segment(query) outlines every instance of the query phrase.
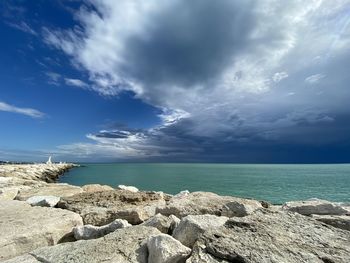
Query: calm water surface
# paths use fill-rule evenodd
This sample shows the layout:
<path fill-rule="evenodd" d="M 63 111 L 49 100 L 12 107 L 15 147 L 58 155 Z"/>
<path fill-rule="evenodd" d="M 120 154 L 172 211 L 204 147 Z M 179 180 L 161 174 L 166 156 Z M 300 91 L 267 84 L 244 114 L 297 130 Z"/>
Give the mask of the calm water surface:
<path fill-rule="evenodd" d="M 245 164 L 158 164 L 151 163 L 141 164 L 123 163 L 121 164 L 86 164 L 82 167 L 73 169 L 61 177 L 59 181 L 75 185 L 81 185 L 97 183 L 110 185 L 114 187 L 120 184 L 137 186 L 139 189 L 160 191 L 175 194 L 182 190 L 197 191 L 208 191 L 217 193 L 221 195 L 230 195 L 269 201 L 273 203 L 282 203 L 286 201 L 313 198 L 319 198 L 342 202 L 350 202 L 350 164 L 314 165 L 275 165 Z"/>

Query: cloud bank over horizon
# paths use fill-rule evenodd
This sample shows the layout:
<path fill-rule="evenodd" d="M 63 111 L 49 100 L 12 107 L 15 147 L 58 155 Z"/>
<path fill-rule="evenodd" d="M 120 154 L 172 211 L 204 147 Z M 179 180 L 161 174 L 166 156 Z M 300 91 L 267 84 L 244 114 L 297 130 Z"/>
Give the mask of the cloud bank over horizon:
<path fill-rule="evenodd" d="M 332 155 L 325 149 L 335 149 L 341 156 L 350 145 L 349 71 L 350 65 L 350 2 L 346 0 L 275 1 L 229 0 L 218 1 L 202 0 L 187 1 L 183 0 L 160 1 L 122 0 L 90 0 L 82 3 L 72 14 L 75 24 L 71 27 L 41 26 L 41 33 L 44 43 L 68 57 L 73 67 L 89 77 L 85 80 L 51 72 L 48 76 L 56 85 L 60 80 L 69 86 L 95 92 L 106 98 L 117 97 L 126 92 L 131 92 L 135 98 L 158 109 L 159 124 L 148 127 L 130 127 L 126 124 L 90 132 L 82 142 L 63 144 L 50 151 L 59 156 L 82 160 L 124 160 L 268 162 L 322 161 Z"/>

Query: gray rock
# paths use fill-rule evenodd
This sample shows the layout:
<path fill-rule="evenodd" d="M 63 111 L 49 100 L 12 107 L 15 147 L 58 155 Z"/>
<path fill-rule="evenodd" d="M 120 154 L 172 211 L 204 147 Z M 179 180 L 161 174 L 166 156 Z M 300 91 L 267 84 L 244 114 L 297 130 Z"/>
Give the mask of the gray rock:
<path fill-rule="evenodd" d="M 178 226 L 174 229 L 173 236 L 176 239 L 186 246 L 191 248 L 196 241 L 206 230 L 219 227 L 225 224 L 228 219 L 227 217 L 211 215 L 190 215 L 183 218 L 180 222 Z"/>
<path fill-rule="evenodd" d="M 58 184 L 46 184 L 39 187 L 32 188 L 20 190 L 16 198 L 18 200 L 24 201 L 31 197 L 36 196 L 48 196 L 67 197 L 72 196 L 76 194 L 82 193 L 83 191 L 81 187 L 73 186 L 68 184 L 62 183 Z"/>
<path fill-rule="evenodd" d="M 243 202 L 240 200 L 236 201 L 232 201 L 225 204 L 222 209 L 221 215 L 223 216 L 232 217 L 236 216 L 237 217 L 243 217 L 248 215 L 255 211 L 259 206 L 254 202 Z"/>
<path fill-rule="evenodd" d="M 80 216 L 70 211 L 43 207 L 31 207 L 28 203 L 12 200 L 14 201 L 0 201 L 0 261 L 6 259 L 22 254 L 43 246 L 50 246 L 56 244 L 68 234 L 71 232 L 73 227 L 83 224 Z"/>
<path fill-rule="evenodd" d="M 334 227 L 350 231 L 350 216 L 342 215 L 344 216 L 332 215 L 312 215 L 312 219 L 313 218 L 321 222 L 325 223 Z"/>
<path fill-rule="evenodd" d="M 138 192 L 139 190 L 139 189 L 133 186 L 118 185 L 116 189 L 121 190 L 125 190 L 133 192 Z"/>
<path fill-rule="evenodd" d="M 157 212 L 162 214 L 168 216 L 172 214 L 180 218 L 189 215 L 194 215 L 209 214 L 218 215 L 243 216 L 248 214 L 258 209 L 262 209 L 261 203 L 257 201 L 239 198 L 228 196 L 220 196 L 216 194 L 208 192 L 194 192 L 178 197 L 174 196 L 168 201 L 166 206 L 162 208 L 157 209 Z"/>
<path fill-rule="evenodd" d="M 121 219 L 117 219 L 110 223 L 110 224 L 98 227 L 97 226 L 89 225 L 78 226 L 73 229 L 73 233 L 76 240 L 82 240 L 95 239 L 106 235 L 118 229 L 123 228 L 130 226 L 132 226 L 125 220 Z"/>
<path fill-rule="evenodd" d="M 148 249 L 149 253 L 148 262 L 157 263 L 177 263 L 184 262 L 189 256 L 191 252 L 191 249 L 183 245 L 177 240 L 170 236 L 165 234 L 159 234 L 148 239 L 147 244 Z"/>
<path fill-rule="evenodd" d="M 179 225 L 181 220 L 177 217 L 174 215 L 170 215 L 169 218 L 171 221 L 170 229 L 169 229 L 170 234 L 172 234 L 175 228 Z"/>
<path fill-rule="evenodd" d="M 26 255 L 16 257 L 8 260 L 2 261 L 2 263 L 38 263 L 43 262 L 38 260 L 35 257 L 29 254 L 24 254 Z"/>
<path fill-rule="evenodd" d="M 113 263 L 148 263 L 148 252 L 146 240 L 151 237 L 160 234 L 158 230 L 152 227 L 135 226 L 119 229 L 101 238 L 89 240 L 84 240 L 56 245 L 55 246 L 42 248 L 33 251 L 29 253 L 41 262 L 52 263 L 94 263 L 98 262 Z M 20 262 L 15 258 L 6 262 L 7 263 L 15 263 Z M 35 263 L 32 261 L 21 261 L 24 263 Z"/>
<path fill-rule="evenodd" d="M 48 207 L 52 207 L 56 206 L 60 199 L 60 197 L 52 196 L 35 196 L 28 198 L 26 202 L 30 204 L 32 206 L 39 206 Z"/>
<path fill-rule="evenodd" d="M 160 214 L 156 214 L 156 215 L 150 218 L 141 224 L 141 225 L 154 227 L 158 229 L 161 232 L 167 234 L 169 233 L 171 225 L 173 222 L 173 220 L 171 218 L 164 216 Z"/>
<path fill-rule="evenodd" d="M 90 184 L 82 186 L 83 191 L 88 192 L 93 192 L 106 191 L 115 190 L 110 186 L 106 185 L 94 184 Z"/>
<path fill-rule="evenodd" d="M 330 262 L 334 263 L 349 262 L 350 258 L 350 232 L 331 227 L 299 214 L 281 211 L 277 212 L 265 210 L 260 210 L 246 217 L 237 217 L 229 219 L 224 226 L 216 228 L 209 229 L 199 237 L 194 247 L 191 257 L 186 261 L 187 263 L 204 262 L 210 263 L 225 262 L 238 262 L 261 263 L 279 262 L 290 263 L 300 262 L 303 263 L 321 263 Z"/>
<path fill-rule="evenodd" d="M 294 212 L 304 215 L 318 214 L 319 215 L 343 215 L 347 213 L 347 210 L 343 209 L 340 205 L 324 200 L 314 199 L 309 199 L 311 200 L 301 201 L 294 201 L 288 202 L 283 205 L 283 209 Z"/>
<path fill-rule="evenodd" d="M 83 219 L 85 224 L 88 224 L 100 226 L 105 225 L 117 219 L 124 219 L 133 224 L 139 224 L 143 222 L 156 214 L 156 208 L 165 205 L 165 201 L 161 195 L 153 192 L 133 192 L 125 190 L 115 190 L 111 191 L 107 191 L 87 193 L 87 192 L 64 198 L 63 197 L 57 206 L 61 208 L 67 209 L 80 214 Z"/>

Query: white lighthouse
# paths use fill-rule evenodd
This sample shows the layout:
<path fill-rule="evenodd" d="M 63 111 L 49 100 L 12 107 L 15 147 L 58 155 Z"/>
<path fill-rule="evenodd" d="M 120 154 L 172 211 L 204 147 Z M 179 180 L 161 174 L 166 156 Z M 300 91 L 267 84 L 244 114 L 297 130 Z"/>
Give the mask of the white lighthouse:
<path fill-rule="evenodd" d="M 50 155 L 49 158 L 47 162 L 45 163 L 48 164 L 52 164 L 51 157 Z"/>

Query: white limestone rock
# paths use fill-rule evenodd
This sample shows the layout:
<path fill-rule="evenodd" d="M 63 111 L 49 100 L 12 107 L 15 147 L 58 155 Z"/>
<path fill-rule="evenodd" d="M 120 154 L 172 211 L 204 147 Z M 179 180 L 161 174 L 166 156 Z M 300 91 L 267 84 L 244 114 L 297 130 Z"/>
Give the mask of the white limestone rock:
<path fill-rule="evenodd" d="M 173 233 L 173 237 L 178 240 L 184 245 L 191 248 L 196 241 L 206 230 L 219 227 L 225 224 L 225 222 L 229 219 L 228 217 L 211 215 L 190 215 L 185 217 L 180 221 L 179 225 L 175 228 Z"/>
<path fill-rule="evenodd" d="M 229 216 L 245 216 L 254 211 L 259 209 L 263 209 L 261 203 L 255 200 L 244 199 L 230 196 L 221 196 L 214 193 L 208 192 L 193 192 L 185 195 L 181 195 L 180 197 L 175 196 L 170 199 L 165 207 L 157 209 L 157 213 L 160 213 L 164 215 L 168 216 L 172 214 L 180 218 L 184 217 L 188 215 L 200 215 L 207 214 Z"/>
<path fill-rule="evenodd" d="M 177 263 L 184 262 L 189 256 L 191 252 L 191 249 L 183 245 L 177 240 L 170 236 L 166 234 L 160 234 L 155 236 L 151 237 L 147 240 L 147 246 L 149 254 L 148 258 L 148 262 L 157 263 Z"/>
<path fill-rule="evenodd" d="M 343 215 L 347 214 L 347 210 L 343 208 L 339 205 L 325 200 L 315 199 L 309 199 L 311 200 L 300 201 L 296 201 L 286 202 L 283 206 L 282 208 L 286 210 L 298 213 L 304 215 L 309 215 L 313 214 L 322 215 Z"/>
<path fill-rule="evenodd" d="M 130 227 L 119 229 L 103 237 L 96 239 L 78 241 L 65 243 L 49 247 L 40 248 L 30 252 L 30 254 L 41 262 L 54 263 L 96 263 L 100 262 L 109 263 L 148 263 L 148 252 L 146 240 L 150 237 L 161 234 L 155 227 L 135 226 L 134 227 Z M 6 262 L 7 263 L 37 263 L 34 261 L 29 261 L 31 258 L 26 261 L 19 261 L 17 257 Z M 28 256 L 29 254 L 24 255 Z"/>
<path fill-rule="evenodd" d="M 15 199 L 19 191 L 19 187 L 6 187 L 4 188 L 0 188 L 0 200 L 11 200 Z"/>
<path fill-rule="evenodd" d="M 276 262 L 291 263 L 341 263 L 350 262 L 350 232 L 329 226 L 315 220 L 309 217 L 298 214 L 285 211 L 281 211 L 259 210 L 246 217 L 234 217 L 229 219 L 223 226 L 209 229 L 200 236 L 194 246 L 191 256 L 186 262 L 189 263 L 225 263 L 231 262 L 268 263 Z"/>
<path fill-rule="evenodd" d="M 131 191 L 132 192 L 138 192 L 139 190 L 139 189 L 133 186 L 119 185 L 118 185 L 116 189 L 123 190 Z"/>
<path fill-rule="evenodd" d="M 132 226 L 125 220 L 121 219 L 117 219 L 112 222 L 106 225 L 98 227 L 99 226 L 87 225 L 79 226 L 74 228 L 73 231 L 74 236 L 76 240 L 82 240 L 95 239 L 104 236 L 118 229 L 127 227 Z"/>
<path fill-rule="evenodd" d="M 60 197 L 52 196 L 34 196 L 29 198 L 25 201 L 28 203 L 32 206 L 53 207 L 56 206 L 59 201 L 60 201 Z"/>
<path fill-rule="evenodd" d="M 83 224 L 82 219 L 79 215 L 70 211 L 59 209 L 55 209 L 44 207 L 31 207 L 28 203 L 14 200 L 9 201 L 0 201 L 0 261 L 28 252 L 40 247 L 54 245 L 61 241 L 67 234 L 71 233 L 73 227 L 78 226 Z"/>

